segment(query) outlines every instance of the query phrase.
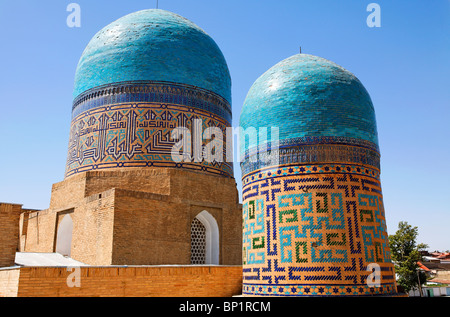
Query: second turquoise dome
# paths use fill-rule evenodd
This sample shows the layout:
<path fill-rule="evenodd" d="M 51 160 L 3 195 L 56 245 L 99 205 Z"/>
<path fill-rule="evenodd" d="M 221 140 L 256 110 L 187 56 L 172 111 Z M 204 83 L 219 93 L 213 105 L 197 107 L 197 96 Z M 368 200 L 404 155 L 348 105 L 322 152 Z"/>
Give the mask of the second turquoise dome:
<path fill-rule="evenodd" d="M 251 127 L 258 129 L 265 126 L 270 133 L 270 127 L 279 127 L 279 140 L 314 137 L 322 137 L 347 138 L 368 141 L 378 148 L 378 140 L 374 108 L 370 96 L 359 80 L 351 73 L 340 66 L 323 58 L 306 54 L 298 54 L 284 60 L 274 66 L 257 79 L 249 91 L 240 116 L 240 126 L 244 129 Z M 241 139 L 241 156 L 248 148 L 256 145 L 256 140 L 250 140 L 250 147 L 245 146 Z"/>
<path fill-rule="evenodd" d="M 160 81 L 191 85 L 210 91 L 217 94 L 231 103 L 231 79 L 225 59 L 221 51 L 213 39 L 200 28 L 190 21 L 176 14 L 164 10 L 150 9 L 129 14 L 108 25 L 96 34 L 89 43 L 83 53 L 78 65 L 75 77 L 74 98 L 90 89 L 108 84 L 131 81 Z"/>

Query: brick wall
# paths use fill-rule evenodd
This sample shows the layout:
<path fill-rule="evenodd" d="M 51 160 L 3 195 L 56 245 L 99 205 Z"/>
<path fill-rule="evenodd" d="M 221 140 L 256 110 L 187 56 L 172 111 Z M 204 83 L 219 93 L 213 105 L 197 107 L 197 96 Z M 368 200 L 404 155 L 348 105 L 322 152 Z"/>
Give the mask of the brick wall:
<path fill-rule="evenodd" d="M 24 252 L 26 247 L 26 240 L 28 228 L 28 223 L 29 213 L 27 212 L 22 212 L 20 216 L 19 225 L 19 252 Z"/>
<path fill-rule="evenodd" d="M 48 210 L 27 213 L 23 218 L 23 222 L 22 235 L 26 234 L 26 241 L 22 236 L 21 244 L 26 252 L 54 252 L 57 239 L 58 224 L 61 219 L 60 215 L 72 210 L 73 229 L 71 258 L 90 265 L 149 265 L 172 264 L 190 264 L 190 225 L 195 216 L 205 210 L 213 216 L 218 224 L 220 236 L 219 264 L 230 265 L 240 265 L 242 261 L 242 210 L 239 204 L 235 179 L 172 169 L 157 168 L 159 169 L 139 169 L 103 171 L 92 171 L 70 177 L 64 181 L 53 186 L 51 204 Z"/>
<path fill-rule="evenodd" d="M 76 207 L 82 201 L 84 197 L 89 196 L 85 194 L 86 188 L 86 173 L 85 173 L 71 177 L 69 181 L 64 181 L 54 184 L 53 183 L 49 210 L 50 209 L 55 210 L 64 210 Z"/>
<path fill-rule="evenodd" d="M 88 196 L 108 190 L 112 188 L 136 190 L 138 191 L 166 195 L 171 195 L 170 176 L 170 170 L 162 168 L 152 169 L 131 168 L 123 170 L 97 171 L 90 171 L 85 173 L 86 180 L 85 195 Z M 73 178 L 71 177 L 66 180 L 70 180 Z"/>
<path fill-rule="evenodd" d="M 167 196 L 158 195 L 124 190 L 116 190 L 114 222 L 113 263 L 117 265 L 131 264 L 135 265 L 180 264 L 189 264 L 190 245 L 189 224 L 188 214 L 190 205 L 170 202 Z"/>
<path fill-rule="evenodd" d="M 50 209 L 67 209 L 77 205 L 82 198 L 114 188 L 132 190 L 170 196 L 176 198 L 193 201 L 206 202 L 218 204 L 238 204 L 239 198 L 235 180 L 232 178 L 207 174 L 201 172 L 189 171 L 167 168 L 129 168 L 125 169 L 112 169 L 108 171 L 90 171 L 74 176 L 69 177 L 64 181 L 53 185 Z"/>
<path fill-rule="evenodd" d="M 21 243 L 24 247 L 23 252 L 54 252 L 55 225 L 57 212 L 48 209 L 47 210 L 27 212 L 25 217 L 23 225 L 27 226 L 25 231 L 22 227 L 22 232 L 21 241 L 26 233 L 26 241 Z"/>
<path fill-rule="evenodd" d="M 75 272 L 64 267 L 20 267 L 20 276 L 17 281 L 18 270 L 5 272 L 0 271 L 0 296 L 15 296 L 14 285 L 18 285 L 17 297 L 91 297 L 95 296 L 104 297 L 112 296 L 117 297 L 229 297 L 241 294 L 242 284 L 242 266 L 146 266 L 138 267 L 81 267 L 79 277 L 80 287 L 69 287 L 67 282 L 77 282 L 73 277 Z M 10 277 L 8 282 L 7 273 Z"/>
<path fill-rule="evenodd" d="M 93 265 L 112 265 L 112 252 L 113 234 L 115 190 L 110 190 L 100 194 L 92 195 L 83 200 L 84 204 L 80 205 L 71 216 L 73 217 L 73 232 L 71 257 L 81 262 Z M 133 228 L 128 229 L 133 231 Z"/>
<path fill-rule="evenodd" d="M 10 268 L 6 269 L 0 269 L 0 297 L 16 297 L 17 295 L 19 282 L 20 268 L 14 268 L 8 269 Z"/>
<path fill-rule="evenodd" d="M 231 209 L 227 206 L 200 204 L 192 205 L 190 201 L 173 201 L 173 197 L 133 191 L 115 189 L 113 253 L 112 265 L 125 265 L 190 264 L 190 231 L 191 223 L 196 216 L 204 210 L 210 213 L 217 222 L 219 230 L 219 263 L 225 265 L 232 265 L 241 264 L 241 210 L 237 208 Z"/>
<path fill-rule="evenodd" d="M 0 267 L 4 267 L 13 266 L 15 261 L 15 254 L 19 246 L 19 226 L 20 214 L 22 209 L 21 205 L 14 204 L 0 203 Z"/>

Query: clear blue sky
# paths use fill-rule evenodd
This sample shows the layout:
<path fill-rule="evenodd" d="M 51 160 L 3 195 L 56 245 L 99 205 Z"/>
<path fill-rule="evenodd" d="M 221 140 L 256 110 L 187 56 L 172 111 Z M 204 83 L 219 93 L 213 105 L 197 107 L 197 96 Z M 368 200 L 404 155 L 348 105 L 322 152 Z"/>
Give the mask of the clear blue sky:
<path fill-rule="evenodd" d="M 300 45 L 304 53 L 316 55 L 332 60 L 355 74 L 369 91 L 376 109 L 380 144 L 382 171 L 381 176 L 389 234 L 395 233 L 399 220 L 419 227 L 419 242 L 428 243 L 431 250 L 450 248 L 450 0 L 312 0 L 308 1 L 298 0 L 231 0 L 223 1 L 201 0 L 159 0 L 159 8 L 177 13 L 193 21 L 213 37 L 223 52 L 228 63 L 233 81 L 233 96 L 234 126 L 238 126 L 239 114 L 246 95 L 253 82 L 269 68 L 278 62 L 297 53 Z M 156 7 L 156 0 L 107 1 L 103 0 L 48 0 L 44 1 L 0 0 L 0 201 L 24 204 L 25 208 L 46 209 L 49 205 L 52 184 L 63 180 L 70 124 L 73 82 L 76 66 L 84 48 L 95 33 L 111 22 L 131 12 Z M 81 6 L 81 28 L 68 28 L 66 6 L 74 1 Z M 381 28 L 368 28 L 366 7 L 373 1 L 381 6 Z M 241 173 L 236 163 L 235 175 L 239 188 Z"/>

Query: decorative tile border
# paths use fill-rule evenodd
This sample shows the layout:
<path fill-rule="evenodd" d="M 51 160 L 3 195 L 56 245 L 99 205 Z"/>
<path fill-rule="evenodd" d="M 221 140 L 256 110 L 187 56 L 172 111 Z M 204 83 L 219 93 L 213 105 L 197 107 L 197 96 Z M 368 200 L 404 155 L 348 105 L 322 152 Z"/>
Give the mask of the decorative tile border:
<path fill-rule="evenodd" d="M 208 162 L 204 160 L 200 162 L 174 162 L 170 153 L 176 141 L 171 139 L 171 131 L 177 127 L 185 127 L 191 130 L 193 136 L 192 123 L 194 119 L 201 119 L 203 132 L 207 127 L 213 126 L 218 127 L 226 138 L 226 128 L 230 125 L 226 120 L 207 111 L 178 105 L 141 102 L 143 103 L 114 104 L 98 107 L 85 111 L 72 120 L 66 168 L 66 177 L 86 171 L 116 168 L 141 167 L 165 167 L 190 169 L 229 177 L 233 177 L 233 168 L 232 163 L 226 162 L 226 148 L 223 149 L 223 162 Z"/>
<path fill-rule="evenodd" d="M 368 165 L 378 169 L 380 168 L 380 154 L 373 149 L 361 146 L 353 145 L 337 144 L 307 144 L 285 145 L 279 147 L 271 150 L 269 146 L 266 150 L 262 149 L 260 153 L 255 153 L 246 156 L 244 160 L 241 159 L 241 169 L 243 175 L 247 174 L 259 169 L 268 167 L 274 164 L 273 157 L 277 158 L 277 164 L 282 165 L 287 164 L 324 163 L 347 162 L 351 164 L 359 164 Z"/>
<path fill-rule="evenodd" d="M 309 175 L 328 173 L 334 174 L 337 173 L 344 174 L 349 173 L 374 178 L 379 181 L 380 175 L 380 170 L 365 166 L 348 164 L 305 164 L 301 165 L 297 164 L 288 164 L 277 167 L 269 167 L 254 171 L 251 173 L 244 175 L 242 182 L 244 186 L 267 178 L 274 178 L 282 176 Z"/>
<path fill-rule="evenodd" d="M 326 284 L 328 285 L 314 284 L 309 285 L 295 284 L 282 285 L 276 284 L 243 284 L 243 294 L 246 295 L 271 296 L 337 296 L 371 296 L 378 295 L 392 296 L 397 295 L 395 286 L 392 282 L 387 284 L 382 284 L 378 287 L 371 287 L 365 284 L 351 285 L 353 284 Z"/>
<path fill-rule="evenodd" d="M 106 85 L 91 89 L 83 93 L 74 100 L 72 110 L 72 117 L 74 118 L 88 110 L 112 104 L 129 103 L 166 103 L 176 105 L 180 105 L 210 112 L 228 121 L 230 125 L 232 119 L 231 106 L 225 99 L 214 93 L 197 87 L 181 84 L 165 82 L 143 81 L 138 81 L 134 82 L 124 82 Z"/>

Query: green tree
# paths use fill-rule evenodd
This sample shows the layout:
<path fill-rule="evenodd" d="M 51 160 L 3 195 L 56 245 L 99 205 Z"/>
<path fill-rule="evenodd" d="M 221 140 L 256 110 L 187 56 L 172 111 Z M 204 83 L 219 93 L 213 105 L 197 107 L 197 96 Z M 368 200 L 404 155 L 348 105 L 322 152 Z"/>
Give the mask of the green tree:
<path fill-rule="evenodd" d="M 422 243 L 417 244 L 416 240 L 418 235 L 418 227 L 413 227 L 406 222 L 400 221 L 398 227 L 398 229 L 395 234 L 389 236 L 389 243 L 391 251 L 391 257 L 394 263 L 396 273 L 398 277 L 397 283 L 407 292 L 421 285 L 426 282 L 426 276 L 424 272 L 418 270 L 419 267 L 417 262 L 422 261 L 422 256 L 420 251 L 427 249 L 428 245 Z"/>

